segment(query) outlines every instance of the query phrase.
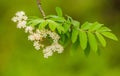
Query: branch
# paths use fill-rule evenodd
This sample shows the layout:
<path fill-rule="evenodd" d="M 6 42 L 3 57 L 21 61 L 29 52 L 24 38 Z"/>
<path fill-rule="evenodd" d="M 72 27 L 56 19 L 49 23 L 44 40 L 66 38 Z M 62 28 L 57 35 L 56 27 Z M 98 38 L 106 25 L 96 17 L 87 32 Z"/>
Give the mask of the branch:
<path fill-rule="evenodd" d="M 41 4 L 41 0 L 37 0 L 38 7 L 41 13 L 44 18 L 45 20 L 46 18 L 46 17 L 45 13 L 42 8 Z"/>

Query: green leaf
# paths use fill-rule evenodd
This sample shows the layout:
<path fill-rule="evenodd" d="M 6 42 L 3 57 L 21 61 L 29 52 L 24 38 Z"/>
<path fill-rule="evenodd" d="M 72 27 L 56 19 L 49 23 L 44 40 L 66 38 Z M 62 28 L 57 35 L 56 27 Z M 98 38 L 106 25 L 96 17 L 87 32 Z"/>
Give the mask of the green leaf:
<path fill-rule="evenodd" d="M 47 21 L 49 24 L 49 26 L 50 30 L 55 31 L 55 30 L 58 25 L 57 23 L 51 20 L 47 20 Z"/>
<path fill-rule="evenodd" d="M 82 31 L 83 30 L 88 30 L 92 25 L 92 23 L 86 22 L 81 26 Z"/>
<path fill-rule="evenodd" d="M 71 33 L 67 32 L 66 31 L 66 35 L 69 39 L 71 37 Z"/>
<path fill-rule="evenodd" d="M 86 32 L 82 31 L 79 32 L 79 36 L 80 44 L 82 49 L 85 50 L 87 46 L 87 36 Z"/>
<path fill-rule="evenodd" d="M 57 29 L 59 33 L 60 35 L 62 31 L 63 33 L 64 31 L 64 29 L 62 25 L 58 25 L 57 28 Z"/>
<path fill-rule="evenodd" d="M 88 32 L 88 36 L 90 47 L 93 51 L 97 52 L 98 48 L 97 43 L 97 41 L 94 34 L 90 32 Z"/>
<path fill-rule="evenodd" d="M 72 17 L 68 16 L 67 15 L 68 21 L 72 22 L 73 21 Z"/>
<path fill-rule="evenodd" d="M 90 53 L 90 45 L 88 43 L 87 46 L 85 50 L 84 49 L 84 54 L 88 57 Z"/>
<path fill-rule="evenodd" d="M 41 22 L 45 22 L 44 21 L 43 19 L 34 19 L 36 20 L 32 20 L 28 22 L 28 25 L 33 26 L 35 26 L 41 23 Z"/>
<path fill-rule="evenodd" d="M 78 37 L 78 35 L 79 31 L 75 29 L 73 29 L 72 34 L 72 42 L 75 43 Z"/>
<path fill-rule="evenodd" d="M 104 25 L 97 22 L 96 22 L 94 23 L 93 23 L 91 27 L 89 29 L 90 31 L 94 31 L 99 29 L 99 28 L 103 26 Z"/>
<path fill-rule="evenodd" d="M 63 23 L 65 22 L 65 19 L 61 17 L 57 17 L 59 18 L 49 18 L 52 20 L 56 22 Z"/>
<path fill-rule="evenodd" d="M 116 41 L 118 41 L 118 39 L 113 33 L 109 32 L 103 32 L 100 34 L 102 34 L 106 37 L 112 39 Z"/>
<path fill-rule="evenodd" d="M 59 41 L 61 45 L 62 44 L 64 47 L 66 40 L 66 36 L 64 34 L 60 34 L 60 38 L 61 37 Z"/>
<path fill-rule="evenodd" d="M 79 21 L 73 20 L 70 16 L 66 16 L 68 17 L 68 20 L 66 22 L 71 25 L 71 24 L 75 27 L 73 28 L 79 29 L 80 23 Z"/>
<path fill-rule="evenodd" d="M 42 29 L 46 27 L 48 23 L 46 20 L 45 21 L 40 23 L 39 28 L 40 29 Z"/>
<path fill-rule="evenodd" d="M 70 27 L 70 24 L 66 23 L 63 24 L 63 25 L 65 33 L 69 31 Z"/>
<path fill-rule="evenodd" d="M 62 23 L 66 21 L 64 18 L 65 17 L 61 17 L 54 15 L 50 15 L 48 16 L 47 17 L 47 18 L 56 22 L 58 22 Z"/>
<path fill-rule="evenodd" d="M 45 17 L 48 19 L 51 18 L 58 18 L 60 16 L 53 15 L 49 15 Z"/>
<path fill-rule="evenodd" d="M 49 23 L 49 28 L 53 31 L 55 31 L 56 27 L 57 26 L 51 23 Z"/>
<path fill-rule="evenodd" d="M 101 27 L 101 28 L 96 31 L 99 32 L 105 32 L 110 31 L 112 30 L 107 27 Z"/>
<path fill-rule="evenodd" d="M 56 7 L 56 11 L 58 16 L 62 17 L 62 11 L 60 7 Z"/>
<path fill-rule="evenodd" d="M 79 41 L 77 41 L 73 44 L 72 45 L 70 49 L 70 55 L 73 56 L 78 54 L 79 45 Z"/>
<path fill-rule="evenodd" d="M 79 29 L 80 23 L 80 22 L 73 20 L 72 23 L 75 28 Z"/>
<path fill-rule="evenodd" d="M 100 33 L 96 32 L 96 35 L 99 41 L 102 45 L 104 48 L 106 45 L 106 41 L 102 35 Z"/>
<path fill-rule="evenodd" d="M 44 22 L 43 18 L 42 20 L 40 19 L 36 19 L 34 20 L 33 20 L 29 23 L 31 23 L 30 26 L 35 26 L 41 23 L 42 22 Z"/>
<path fill-rule="evenodd" d="M 68 18 L 63 25 L 65 33 L 68 32 L 71 26 L 71 22 Z"/>

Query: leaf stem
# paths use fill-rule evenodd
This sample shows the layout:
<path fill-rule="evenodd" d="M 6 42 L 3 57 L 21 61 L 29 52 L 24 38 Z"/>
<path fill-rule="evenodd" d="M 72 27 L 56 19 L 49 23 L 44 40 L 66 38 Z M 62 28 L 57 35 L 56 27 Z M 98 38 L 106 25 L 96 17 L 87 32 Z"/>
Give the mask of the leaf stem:
<path fill-rule="evenodd" d="M 37 4 L 39 9 L 41 13 L 44 18 L 45 20 L 46 18 L 46 16 L 44 10 L 42 9 L 41 0 L 37 0 Z"/>

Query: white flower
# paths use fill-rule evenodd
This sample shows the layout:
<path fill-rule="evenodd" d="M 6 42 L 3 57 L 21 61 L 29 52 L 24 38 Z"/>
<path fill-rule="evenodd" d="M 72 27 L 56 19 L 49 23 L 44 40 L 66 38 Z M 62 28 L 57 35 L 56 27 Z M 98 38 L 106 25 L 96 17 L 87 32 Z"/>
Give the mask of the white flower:
<path fill-rule="evenodd" d="M 53 50 L 52 52 L 51 46 L 46 47 L 44 50 L 43 48 L 44 58 L 48 58 L 48 57 L 53 55 Z"/>
<path fill-rule="evenodd" d="M 51 46 L 47 46 L 43 51 L 44 54 L 49 52 L 50 50 L 51 52 Z"/>
<path fill-rule="evenodd" d="M 42 40 L 42 38 L 40 34 L 36 33 L 34 33 L 34 36 L 35 40 Z"/>
<path fill-rule="evenodd" d="M 60 38 L 58 34 L 54 32 L 49 31 L 48 33 L 51 38 L 52 38 L 54 42 L 58 42 L 59 38 Z"/>
<path fill-rule="evenodd" d="M 25 15 L 25 12 L 24 11 L 20 11 L 16 13 L 16 16 L 20 17 Z"/>
<path fill-rule="evenodd" d="M 35 39 L 33 35 L 29 35 L 28 38 L 28 40 L 32 41 L 36 40 Z"/>
<path fill-rule="evenodd" d="M 53 53 L 54 52 L 50 51 L 44 54 L 44 58 L 48 58 L 48 57 L 53 55 Z"/>
<path fill-rule="evenodd" d="M 39 41 L 40 40 L 41 42 L 42 38 L 41 35 L 37 33 L 34 33 L 28 36 L 28 40 L 35 41 L 35 40 Z"/>
<path fill-rule="evenodd" d="M 13 17 L 12 20 L 13 22 L 17 22 L 18 20 L 18 18 L 17 17 Z"/>
<path fill-rule="evenodd" d="M 61 47 L 61 45 L 57 43 L 58 44 L 54 44 L 55 48 L 55 51 L 59 52 L 57 53 L 62 53 L 64 49 L 62 45 Z"/>
<path fill-rule="evenodd" d="M 35 46 L 35 48 L 36 50 L 40 50 L 40 46 Z"/>
<path fill-rule="evenodd" d="M 17 22 L 17 28 L 21 28 L 19 29 L 24 28 L 26 27 L 26 25 L 27 21 L 25 21 L 29 18 L 26 16 L 25 17 L 25 12 L 21 11 L 19 12 L 17 12 L 15 17 L 12 18 L 13 23 L 14 22 Z"/>
<path fill-rule="evenodd" d="M 48 58 L 48 57 L 53 55 L 53 50 L 52 52 L 51 46 L 46 47 L 44 50 L 43 48 L 44 58 Z"/>
<path fill-rule="evenodd" d="M 26 16 L 16 16 L 19 23 L 21 21 L 25 21 L 29 18 Z"/>
<path fill-rule="evenodd" d="M 55 52 L 62 53 L 64 49 L 63 48 L 59 43 L 53 43 L 51 47 L 54 53 Z"/>
<path fill-rule="evenodd" d="M 44 57 L 47 58 L 48 58 L 48 57 L 53 55 L 53 51 L 54 52 L 62 53 L 64 49 L 60 44 L 56 43 L 55 44 L 53 43 L 52 45 L 48 46 L 44 49 L 43 48 Z"/>
<path fill-rule="evenodd" d="M 42 30 L 37 29 L 36 32 L 37 33 L 38 33 L 44 38 L 48 37 L 47 36 L 47 30 L 44 29 Z"/>
<path fill-rule="evenodd" d="M 27 26 L 25 29 L 25 33 L 33 33 L 34 28 L 30 26 Z"/>
<path fill-rule="evenodd" d="M 27 16 L 23 16 L 22 18 L 23 20 L 27 20 L 29 18 Z"/>
<path fill-rule="evenodd" d="M 35 41 L 33 45 L 34 46 L 36 50 L 40 50 L 40 46 L 39 41 Z"/>
<path fill-rule="evenodd" d="M 26 26 L 26 21 L 22 21 L 17 24 L 17 28 L 25 28 Z"/>
<path fill-rule="evenodd" d="M 17 20 L 19 22 L 25 20 L 26 21 L 27 20 L 27 16 L 25 16 L 25 12 L 21 11 L 19 12 L 17 12 L 15 17 L 13 17 L 13 20 Z"/>

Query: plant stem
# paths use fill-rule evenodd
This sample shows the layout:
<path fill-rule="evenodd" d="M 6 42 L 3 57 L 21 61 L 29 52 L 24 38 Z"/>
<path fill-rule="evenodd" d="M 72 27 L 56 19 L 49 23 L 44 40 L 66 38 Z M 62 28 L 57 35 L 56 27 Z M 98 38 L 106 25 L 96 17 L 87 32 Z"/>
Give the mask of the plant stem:
<path fill-rule="evenodd" d="M 39 9 L 41 13 L 44 18 L 45 20 L 46 18 L 46 16 L 44 10 L 42 8 L 41 4 L 41 0 L 37 0 L 37 4 Z"/>

